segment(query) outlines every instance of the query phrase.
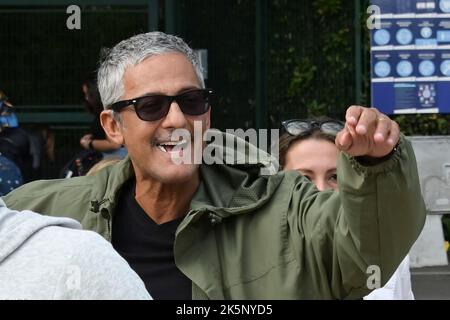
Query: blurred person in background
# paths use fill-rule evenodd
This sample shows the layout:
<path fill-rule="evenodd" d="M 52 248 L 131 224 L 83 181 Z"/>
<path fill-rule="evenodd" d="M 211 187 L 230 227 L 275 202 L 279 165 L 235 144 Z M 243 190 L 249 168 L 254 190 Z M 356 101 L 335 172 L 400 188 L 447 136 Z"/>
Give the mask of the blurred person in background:
<path fill-rule="evenodd" d="M 22 152 L 28 152 L 28 140 L 26 135 L 20 134 L 13 135 L 18 138 L 15 139 L 10 134 L 15 130 L 9 130 L 12 128 L 18 128 L 18 123 L 17 118 L 13 110 L 13 106 L 4 92 L 0 90 L 0 196 L 6 195 L 6 194 L 23 184 L 23 175 L 22 173 L 25 169 L 25 162 L 18 155 Z M 24 140 L 25 144 L 20 144 L 20 146 L 24 146 L 23 151 L 16 147 L 14 140 L 18 139 Z"/>
<path fill-rule="evenodd" d="M 98 90 L 96 76 L 95 74 L 91 74 L 82 84 L 82 89 L 85 106 L 88 112 L 94 115 L 94 118 L 88 131 L 80 140 L 80 145 L 87 150 L 95 150 L 103 154 L 103 158 L 114 157 L 118 157 L 122 158 L 126 156 L 127 152 L 123 146 L 114 142 L 108 138 L 100 122 L 100 114 L 103 110 L 100 94 Z"/>
<path fill-rule="evenodd" d="M 87 133 L 82 136 L 80 140 L 80 145 L 83 149 L 65 164 L 60 173 L 60 178 L 69 178 L 86 175 L 89 170 L 97 163 L 102 160 L 110 158 L 124 158 L 127 154 L 126 148 L 121 145 L 114 142 L 108 138 L 100 122 L 100 114 L 103 110 L 103 106 L 101 100 L 97 85 L 96 74 L 91 74 L 82 84 L 83 99 L 86 110 L 94 116 L 94 118 Z"/>
<path fill-rule="evenodd" d="M 19 126 L 15 108 L 4 92 L 0 90 L 0 193 L 4 195 L 24 183 L 38 179 L 42 179 L 42 165 L 44 160 L 54 161 L 54 135 L 50 127 L 44 124 L 36 124 L 24 126 Z"/>

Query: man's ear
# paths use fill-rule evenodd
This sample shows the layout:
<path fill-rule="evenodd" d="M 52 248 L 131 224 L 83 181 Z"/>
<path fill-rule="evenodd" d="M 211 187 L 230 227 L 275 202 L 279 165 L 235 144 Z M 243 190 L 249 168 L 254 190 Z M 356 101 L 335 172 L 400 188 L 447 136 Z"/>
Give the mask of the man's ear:
<path fill-rule="evenodd" d="M 209 130 L 211 127 L 211 111 L 212 107 L 210 107 L 206 115 L 206 120 L 205 122 L 206 130 Z"/>
<path fill-rule="evenodd" d="M 110 140 L 115 143 L 120 145 L 124 145 L 124 138 L 122 133 L 123 127 L 122 129 L 122 124 L 117 118 L 120 116 L 118 115 L 115 117 L 112 110 L 105 110 L 100 113 L 100 121 L 102 126 Z"/>

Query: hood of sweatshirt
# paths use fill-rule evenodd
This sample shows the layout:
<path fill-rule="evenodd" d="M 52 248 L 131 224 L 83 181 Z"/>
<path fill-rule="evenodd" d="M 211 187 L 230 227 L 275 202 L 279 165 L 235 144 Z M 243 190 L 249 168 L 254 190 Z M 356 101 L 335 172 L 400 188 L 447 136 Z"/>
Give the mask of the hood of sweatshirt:
<path fill-rule="evenodd" d="M 57 218 L 44 216 L 27 210 L 23 211 L 15 211 L 7 208 L 3 200 L 0 197 L 0 263 L 1 263 L 17 250 L 36 233 L 45 228 L 51 226 L 57 226 L 77 229 L 81 229 L 81 225 L 74 220 L 67 218 Z"/>

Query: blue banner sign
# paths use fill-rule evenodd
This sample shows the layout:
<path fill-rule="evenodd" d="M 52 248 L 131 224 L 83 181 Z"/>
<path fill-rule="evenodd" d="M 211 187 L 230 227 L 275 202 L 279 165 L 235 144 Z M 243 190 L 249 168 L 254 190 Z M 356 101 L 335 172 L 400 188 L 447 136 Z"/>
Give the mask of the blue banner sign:
<path fill-rule="evenodd" d="M 372 0 L 372 4 L 380 7 L 380 15 L 376 17 L 380 23 L 379 28 L 371 30 L 371 64 L 372 104 L 386 114 L 425 113 L 450 113 L 450 0 Z"/>

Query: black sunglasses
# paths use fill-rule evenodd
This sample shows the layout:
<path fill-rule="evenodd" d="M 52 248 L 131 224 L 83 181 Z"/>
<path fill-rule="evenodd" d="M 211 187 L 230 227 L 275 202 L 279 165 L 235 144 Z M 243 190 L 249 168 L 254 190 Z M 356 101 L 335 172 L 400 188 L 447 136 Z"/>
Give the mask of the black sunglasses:
<path fill-rule="evenodd" d="M 175 100 L 183 113 L 188 115 L 195 116 L 201 115 L 207 112 L 210 107 L 210 102 L 213 92 L 211 89 L 194 89 L 175 96 L 157 95 L 150 95 L 128 100 L 120 101 L 112 104 L 110 109 L 119 112 L 126 107 L 133 105 L 136 113 L 139 118 L 144 121 L 153 121 L 160 120 L 168 114 L 171 105 Z"/>
<path fill-rule="evenodd" d="M 331 120 L 317 121 L 305 120 L 294 119 L 288 120 L 282 122 L 283 127 L 291 136 L 296 136 L 309 133 L 315 130 L 319 130 L 326 134 L 330 135 L 335 136 L 342 130 L 343 130 L 345 126 L 344 122 L 336 120 Z"/>

